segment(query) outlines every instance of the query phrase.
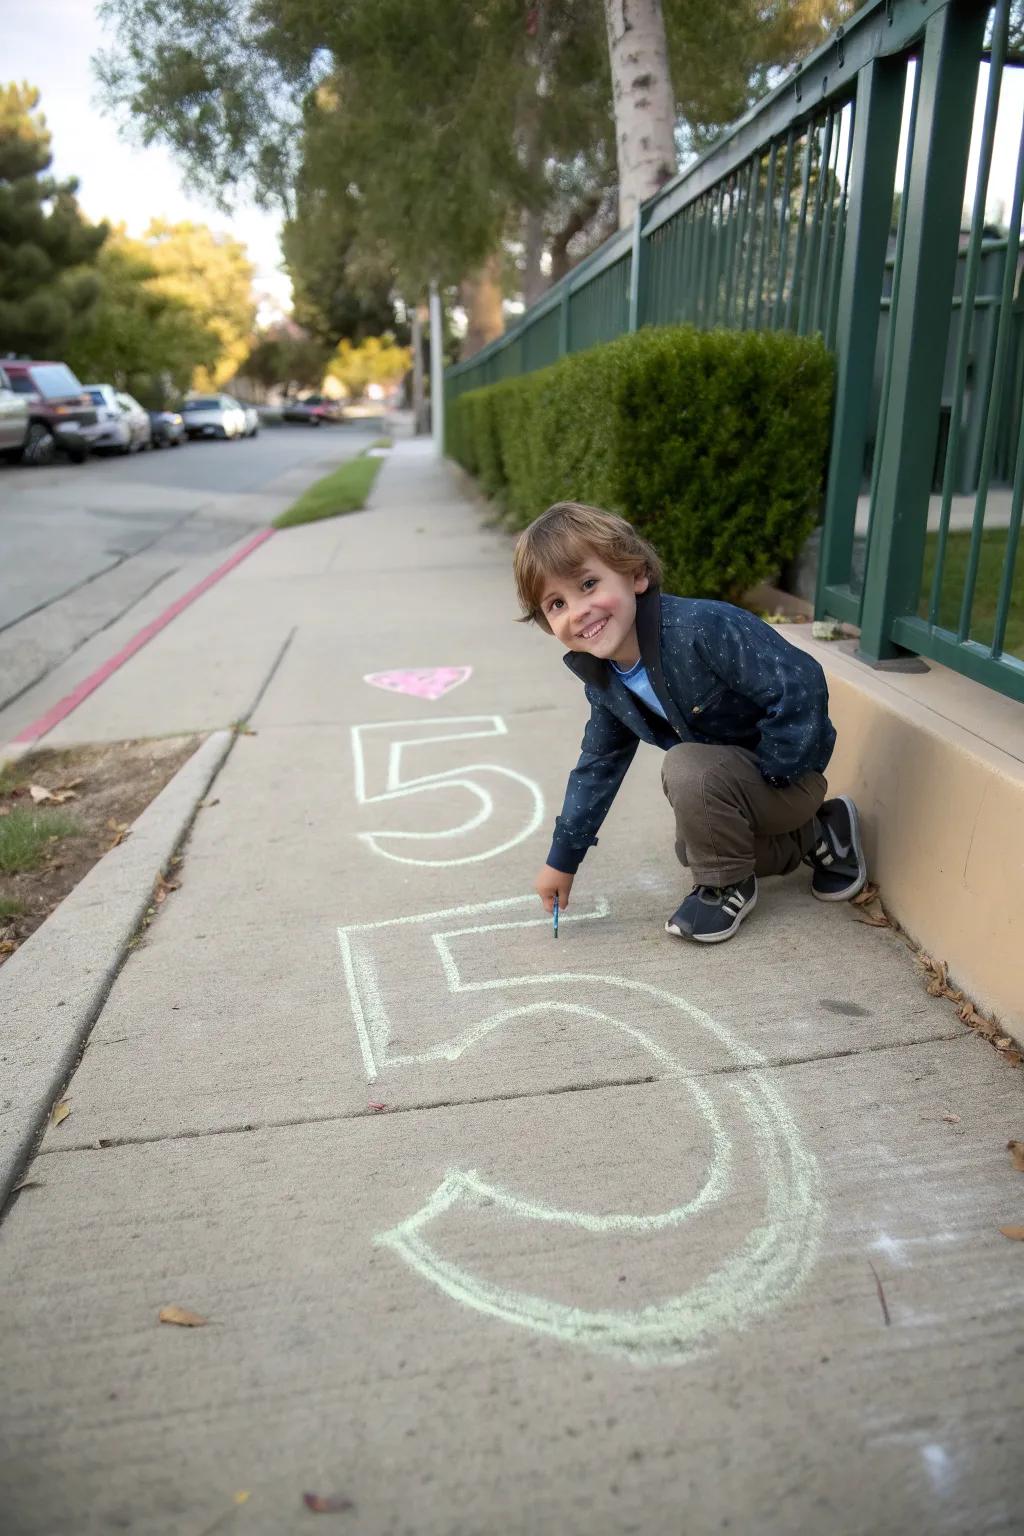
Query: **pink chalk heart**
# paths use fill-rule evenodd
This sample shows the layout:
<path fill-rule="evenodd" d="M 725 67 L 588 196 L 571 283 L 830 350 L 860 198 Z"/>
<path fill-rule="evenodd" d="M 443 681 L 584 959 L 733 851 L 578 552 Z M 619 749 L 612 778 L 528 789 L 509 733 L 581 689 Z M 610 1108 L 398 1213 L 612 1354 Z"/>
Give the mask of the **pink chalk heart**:
<path fill-rule="evenodd" d="M 471 677 L 472 668 L 468 666 L 451 667 L 417 668 L 400 669 L 364 675 L 364 681 L 372 686 L 391 691 L 429 700 L 436 700 Z"/>

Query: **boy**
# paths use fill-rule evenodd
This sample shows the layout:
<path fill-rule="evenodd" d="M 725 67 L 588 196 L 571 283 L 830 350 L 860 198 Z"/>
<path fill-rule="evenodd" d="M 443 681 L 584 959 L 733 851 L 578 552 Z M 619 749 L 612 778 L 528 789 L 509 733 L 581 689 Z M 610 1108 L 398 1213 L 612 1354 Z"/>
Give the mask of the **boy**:
<path fill-rule="evenodd" d="M 847 796 L 827 800 L 824 774 L 836 737 L 827 712 L 827 685 L 820 665 L 759 619 L 727 603 L 661 595 L 661 561 L 624 519 L 581 503 L 563 502 L 550 507 L 521 534 L 513 554 L 516 587 L 524 614 L 568 647 L 564 662 L 583 681 L 591 712 L 548 856 L 535 887 L 547 910 L 567 907 L 574 875 L 606 816 L 641 739 L 665 750 L 662 785 L 676 816 L 676 856 L 691 869 L 695 887 L 665 924 L 669 933 L 708 944 L 731 938 L 757 903 L 757 876 L 788 874 L 804 863 L 811 865 L 813 895 L 825 901 L 849 900 L 863 888 L 867 877 L 855 805 Z"/>

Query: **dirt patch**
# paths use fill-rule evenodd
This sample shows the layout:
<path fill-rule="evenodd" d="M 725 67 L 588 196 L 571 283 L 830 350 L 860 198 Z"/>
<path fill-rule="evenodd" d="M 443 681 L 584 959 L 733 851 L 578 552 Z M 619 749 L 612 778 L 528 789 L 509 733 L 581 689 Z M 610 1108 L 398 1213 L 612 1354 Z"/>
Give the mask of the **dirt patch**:
<path fill-rule="evenodd" d="M 0 772 L 0 816 L 28 807 L 38 811 L 41 820 L 49 813 L 75 825 L 73 831 L 47 841 L 38 866 L 13 873 L 0 872 L 0 965 L 30 936 L 101 857 L 128 834 L 130 826 L 198 747 L 201 739 L 195 735 L 36 751 Z M 30 786 L 39 786 L 55 795 L 52 801 L 31 795 Z"/>

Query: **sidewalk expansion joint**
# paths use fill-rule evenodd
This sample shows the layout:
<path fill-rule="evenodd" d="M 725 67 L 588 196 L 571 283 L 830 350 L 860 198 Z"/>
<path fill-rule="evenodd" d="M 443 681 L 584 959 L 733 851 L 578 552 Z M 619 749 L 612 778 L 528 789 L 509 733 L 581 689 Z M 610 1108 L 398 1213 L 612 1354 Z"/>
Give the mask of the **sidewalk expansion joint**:
<path fill-rule="evenodd" d="M 40 1147 L 35 1156 L 98 1152 L 128 1147 L 191 1140 L 359 1120 L 379 1119 L 400 1115 L 641 1086 L 679 1080 L 670 1074 L 648 1074 L 612 1079 L 561 1084 L 545 1088 L 398 1104 L 377 1109 L 369 1107 L 334 1113 L 247 1121 L 214 1128 L 200 1128 L 135 1135 L 102 1137 L 95 1141 Z M 738 1062 L 684 1074 L 686 1080 L 728 1076 L 740 1073 L 771 1071 L 899 1049 L 909 1049 L 928 1044 L 953 1042 L 969 1036 L 961 1030 L 951 1033 L 930 1034 L 916 1039 L 881 1043 L 802 1057 L 744 1063 Z"/>

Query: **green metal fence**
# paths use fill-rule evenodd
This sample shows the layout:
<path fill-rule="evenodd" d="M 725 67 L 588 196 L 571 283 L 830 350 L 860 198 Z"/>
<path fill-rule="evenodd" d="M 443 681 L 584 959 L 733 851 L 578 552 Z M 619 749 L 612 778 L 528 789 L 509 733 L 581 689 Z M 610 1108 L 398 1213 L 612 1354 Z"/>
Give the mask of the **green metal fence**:
<path fill-rule="evenodd" d="M 1024 489 L 1024 297 L 1019 280 L 1024 138 L 1018 146 L 1013 198 L 998 239 L 985 222 L 1001 94 L 1014 64 L 1008 61 L 1009 0 L 873 0 L 715 147 L 640 209 L 633 227 L 619 232 L 560 281 L 506 334 L 446 374 L 446 396 L 529 371 L 650 322 L 822 333 L 837 358 L 835 413 L 819 560 L 817 609 L 858 625 L 863 659 L 880 663 L 913 653 L 931 657 L 1024 701 L 1024 567 L 1016 574 Z"/>

